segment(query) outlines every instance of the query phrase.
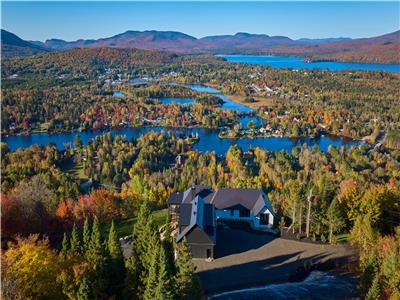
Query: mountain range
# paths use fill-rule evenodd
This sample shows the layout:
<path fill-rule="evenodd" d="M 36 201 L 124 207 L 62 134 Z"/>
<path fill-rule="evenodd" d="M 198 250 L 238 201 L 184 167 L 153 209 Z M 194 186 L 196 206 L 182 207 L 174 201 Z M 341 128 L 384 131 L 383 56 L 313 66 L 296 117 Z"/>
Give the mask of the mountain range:
<path fill-rule="evenodd" d="M 106 38 L 69 41 L 58 39 L 49 39 L 44 42 L 36 41 L 25 41 L 5 30 L 1 30 L 1 36 L 3 57 L 23 56 L 52 51 L 62 51 L 74 48 L 96 48 L 100 47 L 123 48 L 133 48 L 153 50 L 164 50 L 184 54 L 202 53 L 247 54 L 283 54 L 288 55 L 295 54 L 313 60 L 348 60 L 365 62 L 400 63 L 400 31 L 398 31 L 377 37 L 357 39 L 343 38 L 309 39 L 302 39 L 294 40 L 284 36 L 271 36 L 264 34 L 236 33 L 235 35 L 221 35 L 198 38 L 179 32 L 171 31 L 129 31 Z"/>

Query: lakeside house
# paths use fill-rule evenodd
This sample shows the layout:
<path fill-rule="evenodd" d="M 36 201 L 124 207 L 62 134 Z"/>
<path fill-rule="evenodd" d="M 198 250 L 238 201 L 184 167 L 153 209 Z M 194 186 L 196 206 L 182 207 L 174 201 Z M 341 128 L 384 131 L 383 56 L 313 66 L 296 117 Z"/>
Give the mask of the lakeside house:
<path fill-rule="evenodd" d="M 172 193 L 168 200 L 168 207 L 171 220 L 177 223 L 177 240 L 178 244 L 185 236 L 191 249 L 194 258 L 206 258 L 210 259 L 214 258 L 214 248 L 218 240 L 216 232 L 217 225 L 226 222 L 232 222 L 245 223 L 249 224 L 252 229 L 259 231 L 267 231 L 273 227 L 275 214 L 268 198 L 262 190 L 258 189 L 236 189 L 224 188 L 213 191 L 210 186 L 195 185 L 183 192 Z"/>

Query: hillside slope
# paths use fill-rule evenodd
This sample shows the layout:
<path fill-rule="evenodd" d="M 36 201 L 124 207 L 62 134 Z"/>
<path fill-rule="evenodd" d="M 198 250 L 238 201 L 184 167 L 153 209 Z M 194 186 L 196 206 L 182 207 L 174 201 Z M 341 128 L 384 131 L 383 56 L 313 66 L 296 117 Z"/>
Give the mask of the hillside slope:
<path fill-rule="evenodd" d="M 12 33 L 5 30 L 1 29 L 1 49 L 3 58 L 7 58 L 21 56 L 27 56 L 45 52 L 49 52 L 49 50 L 43 47 L 26 41 L 20 38 L 16 35 Z"/>

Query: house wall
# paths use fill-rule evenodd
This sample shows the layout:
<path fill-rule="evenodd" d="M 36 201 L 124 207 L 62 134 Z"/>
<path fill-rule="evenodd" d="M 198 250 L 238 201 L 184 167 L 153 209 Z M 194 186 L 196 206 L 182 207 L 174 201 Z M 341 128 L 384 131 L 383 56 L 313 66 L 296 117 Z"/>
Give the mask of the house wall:
<path fill-rule="evenodd" d="M 214 244 L 212 240 L 205 234 L 203 230 L 198 227 L 195 227 L 194 229 L 187 234 L 186 238 L 188 243 L 190 247 L 193 258 L 208 258 L 207 255 L 207 250 L 211 251 L 210 252 L 210 257 L 214 259 Z"/>
<path fill-rule="evenodd" d="M 239 209 L 233 209 L 234 213 L 232 217 L 231 214 L 231 210 L 228 209 L 224 210 L 216 209 L 216 216 L 217 220 L 239 221 L 243 221 L 250 222 L 254 228 L 259 229 L 261 229 L 272 228 L 274 220 L 273 219 L 273 214 L 266 208 L 265 208 L 256 216 L 254 216 L 250 210 L 250 216 L 248 217 L 240 217 L 239 213 Z M 261 214 L 265 214 L 266 213 L 270 214 L 269 215 L 269 224 L 267 225 L 260 224 L 260 218 Z"/>
<path fill-rule="evenodd" d="M 207 256 L 208 250 L 210 254 L 210 258 L 214 258 L 214 245 L 210 244 L 209 245 L 201 244 L 190 244 L 189 242 L 189 245 L 192 255 L 193 258 L 200 258 L 205 259 L 209 258 Z"/>

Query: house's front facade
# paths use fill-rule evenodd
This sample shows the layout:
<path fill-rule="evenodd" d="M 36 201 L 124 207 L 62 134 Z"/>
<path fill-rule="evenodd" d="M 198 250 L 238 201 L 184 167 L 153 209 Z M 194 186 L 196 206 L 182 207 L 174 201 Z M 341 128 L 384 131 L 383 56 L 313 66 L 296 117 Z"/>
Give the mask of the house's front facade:
<path fill-rule="evenodd" d="M 249 223 L 252 228 L 258 230 L 265 230 L 273 227 L 274 221 L 274 214 L 271 203 L 269 201 L 267 196 L 259 189 L 219 189 L 214 194 L 210 201 L 216 208 L 216 215 L 217 221 L 236 221 Z"/>
<path fill-rule="evenodd" d="M 273 227 L 275 214 L 268 198 L 260 189 L 221 189 L 214 191 L 208 186 L 194 186 L 183 192 L 175 193 L 171 194 L 168 201 L 169 211 L 172 220 L 176 220 L 178 224 L 178 229 L 177 242 L 180 242 L 185 236 L 192 251 L 193 258 L 214 258 L 214 248 L 217 239 L 216 234 L 216 228 L 217 224 L 227 221 L 232 222 L 247 222 L 254 230 L 267 230 Z"/>

